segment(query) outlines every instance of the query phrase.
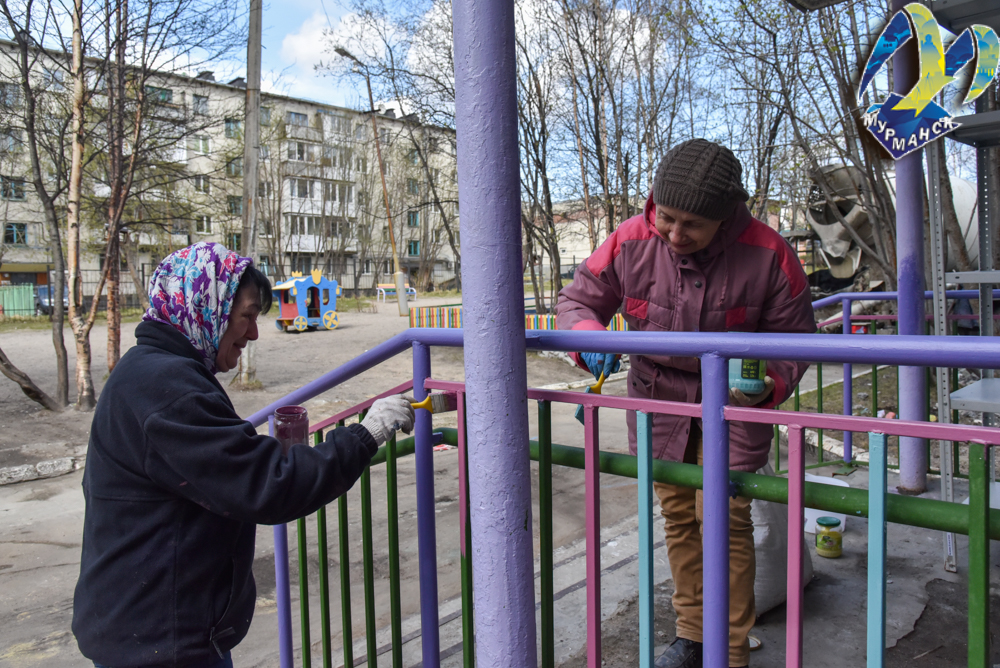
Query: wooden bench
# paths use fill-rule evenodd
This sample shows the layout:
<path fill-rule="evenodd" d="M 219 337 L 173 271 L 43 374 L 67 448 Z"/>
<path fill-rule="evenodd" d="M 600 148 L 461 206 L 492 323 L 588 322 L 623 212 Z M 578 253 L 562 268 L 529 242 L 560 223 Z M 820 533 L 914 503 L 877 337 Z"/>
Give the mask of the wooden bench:
<path fill-rule="evenodd" d="M 377 301 L 386 301 L 387 296 L 396 296 L 396 288 L 395 284 L 379 284 L 376 286 L 377 294 Z M 405 289 L 408 297 L 415 299 L 417 298 L 417 293 L 415 289 L 407 284 L 405 284 Z"/>

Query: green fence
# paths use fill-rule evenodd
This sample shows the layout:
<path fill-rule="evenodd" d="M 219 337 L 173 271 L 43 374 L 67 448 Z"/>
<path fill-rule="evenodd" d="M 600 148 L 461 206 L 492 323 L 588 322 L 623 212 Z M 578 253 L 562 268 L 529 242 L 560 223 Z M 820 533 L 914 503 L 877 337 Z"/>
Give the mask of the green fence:
<path fill-rule="evenodd" d="M 0 287 L 0 306 L 4 316 L 31 316 L 35 315 L 34 285 L 17 285 Z"/>

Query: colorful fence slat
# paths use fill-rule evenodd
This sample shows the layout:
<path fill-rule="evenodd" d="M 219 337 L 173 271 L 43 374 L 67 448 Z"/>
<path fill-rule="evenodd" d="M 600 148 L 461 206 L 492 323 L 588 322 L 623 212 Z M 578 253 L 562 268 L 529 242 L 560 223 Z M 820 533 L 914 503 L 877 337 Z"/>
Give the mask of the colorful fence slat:
<path fill-rule="evenodd" d="M 462 307 L 414 307 L 410 309 L 409 322 L 411 328 L 442 328 L 453 329 L 462 327 Z M 557 330 L 555 314 L 546 314 L 542 315 L 525 313 L 525 330 Z M 608 326 L 607 330 L 621 332 L 628 331 L 628 326 L 622 314 L 618 313 L 614 316 Z"/>

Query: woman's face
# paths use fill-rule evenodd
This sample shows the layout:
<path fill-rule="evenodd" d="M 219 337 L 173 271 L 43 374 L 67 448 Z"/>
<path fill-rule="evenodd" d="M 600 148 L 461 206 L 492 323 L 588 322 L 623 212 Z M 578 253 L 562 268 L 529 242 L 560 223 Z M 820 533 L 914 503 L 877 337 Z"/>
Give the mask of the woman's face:
<path fill-rule="evenodd" d="M 219 372 L 228 372 L 237 366 L 241 354 L 248 341 L 258 339 L 257 318 L 261 310 L 259 291 L 254 284 L 249 283 L 239 289 L 234 300 L 226 330 L 220 342 L 216 362 L 216 366 Z"/>

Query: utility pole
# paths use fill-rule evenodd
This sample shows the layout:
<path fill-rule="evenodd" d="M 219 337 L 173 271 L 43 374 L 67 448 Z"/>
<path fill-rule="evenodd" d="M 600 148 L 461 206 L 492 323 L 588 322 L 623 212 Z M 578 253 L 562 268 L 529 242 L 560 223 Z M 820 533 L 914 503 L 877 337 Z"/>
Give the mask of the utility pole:
<path fill-rule="evenodd" d="M 376 119 L 376 112 L 369 74 L 366 66 L 359 60 L 342 47 L 336 47 L 335 52 L 339 55 L 349 59 L 354 62 L 357 69 L 365 77 L 371 109 L 370 113 L 383 193 L 394 265 L 394 277 L 399 313 L 400 317 L 409 317 L 409 310 L 405 285 L 405 276 L 402 271 L 397 248 L 389 203 L 385 174 Z"/>
<path fill-rule="evenodd" d="M 246 94 L 244 132 L 243 179 L 243 215 L 240 254 L 253 259 L 255 266 L 260 258 L 256 248 L 257 224 L 258 169 L 260 140 L 259 118 L 260 114 L 261 46 L 262 0 L 250 0 L 250 11 L 247 59 Z M 245 387 L 256 386 L 255 341 L 249 341 L 243 355 L 236 380 Z"/>

